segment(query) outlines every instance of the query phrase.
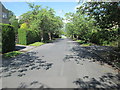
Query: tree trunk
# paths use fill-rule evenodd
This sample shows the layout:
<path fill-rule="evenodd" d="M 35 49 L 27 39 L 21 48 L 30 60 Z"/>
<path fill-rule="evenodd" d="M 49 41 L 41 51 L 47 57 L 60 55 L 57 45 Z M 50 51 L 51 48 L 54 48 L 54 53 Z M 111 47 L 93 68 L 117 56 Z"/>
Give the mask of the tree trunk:
<path fill-rule="evenodd" d="M 74 40 L 75 36 L 73 33 L 73 38 Z"/>
<path fill-rule="evenodd" d="M 78 37 L 79 37 L 77 34 L 77 39 L 78 41 Z"/>
<path fill-rule="evenodd" d="M 118 47 L 120 51 L 120 25 L 118 25 Z"/>
<path fill-rule="evenodd" d="M 49 40 L 52 40 L 50 31 L 48 34 L 49 36 Z"/>
<path fill-rule="evenodd" d="M 41 42 L 43 42 L 43 30 L 41 33 Z"/>

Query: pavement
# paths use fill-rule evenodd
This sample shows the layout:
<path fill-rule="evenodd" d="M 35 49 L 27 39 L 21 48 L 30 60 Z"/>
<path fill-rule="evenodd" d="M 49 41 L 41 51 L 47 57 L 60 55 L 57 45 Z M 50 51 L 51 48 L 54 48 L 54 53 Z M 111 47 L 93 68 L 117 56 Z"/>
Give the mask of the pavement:
<path fill-rule="evenodd" d="M 21 45 L 17 44 L 15 48 L 17 51 L 26 52 L 36 47 L 37 46 L 31 46 Z"/>
<path fill-rule="evenodd" d="M 93 53 L 92 52 L 90 48 L 98 48 L 93 46 L 89 47 L 84 47 L 77 44 L 76 42 L 66 38 L 64 39 L 60 39 L 56 40 L 56 42 L 45 44 L 41 46 L 34 48 L 29 51 L 14 58 L 8 60 L 4 60 L 3 62 L 3 66 L 1 69 L 1 73 L 3 73 L 1 77 L 2 81 L 2 88 L 94 88 L 92 89 L 99 88 L 104 88 L 108 89 L 109 88 L 114 88 L 119 90 L 120 84 L 120 75 L 117 71 L 107 64 L 99 63 L 100 57 Z"/>

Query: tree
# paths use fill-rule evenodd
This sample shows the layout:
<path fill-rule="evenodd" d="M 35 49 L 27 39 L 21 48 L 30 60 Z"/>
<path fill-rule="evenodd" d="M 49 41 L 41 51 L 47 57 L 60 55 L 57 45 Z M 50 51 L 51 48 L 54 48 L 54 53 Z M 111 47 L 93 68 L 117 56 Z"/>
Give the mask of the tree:
<path fill-rule="evenodd" d="M 87 13 L 86 16 L 90 18 L 94 18 L 95 22 L 96 21 L 95 25 L 99 27 L 101 31 L 98 31 L 101 33 L 102 31 L 102 35 L 105 36 L 106 31 L 107 29 L 107 31 L 109 34 L 109 38 L 108 36 L 109 39 L 106 41 L 110 42 L 111 38 L 116 38 L 117 41 L 120 42 L 120 35 L 119 37 L 120 33 L 120 7 L 119 9 L 120 2 L 88 2 L 79 7 L 77 12 L 82 12 L 83 14 Z M 117 36 L 116 33 L 112 34 L 114 33 L 110 33 L 108 32 L 118 32 Z M 116 39 L 111 39 L 114 40 Z M 118 45 L 120 45 L 119 43 Z M 116 28 L 116 31 L 115 30 Z"/>
<path fill-rule="evenodd" d="M 19 26 L 18 19 L 16 19 L 16 17 L 12 11 L 8 10 L 9 14 L 8 12 L 8 18 L 11 25 L 13 25 L 16 33 L 17 35 L 18 31 Z"/>
<path fill-rule="evenodd" d="M 94 21 L 93 19 L 88 19 L 90 18 L 85 16 L 87 15 L 80 13 L 82 12 L 78 12 L 74 13 L 67 13 L 66 16 L 70 22 L 68 24 L 67 22 L 66 29 L 68 33 L 69 36 L 70 34 L 70 37 L 78 39 L 82 39 L 86 41 L 90 41 L 89 40 L 93 32 L 95 32 Z"/>
<path fill-rule="evenodd" d="M 102 27 L 103 29 L 106 28 L 110 28 L 116 25 L 118 25 L 119 28 L 120 26 L 120 8 L 118 6 L 120 3 L 118 2 L 87 2 L 89 3 L 85 3 L 83 8 L 82 6 L 78 11 L 82 9 L 85 14 L 86 12 L 88 16 L 93 17 L 95 17 L 93 18 L 97 21 L 96 25 L 99 25 L 101 29 Z"/>
<path fill-rule="evenodd" d="M 39 5 L 36 5 L 32 3 L 28 3 L 29 7 L 30 7 L 31 11 L 27 11 L 29 12 L 23 14 L 22 17 L 21 22 L 25 23 L 24 22 L 28 24 L 28 27 L 32 30 L 38 31 L 37 32 L 41 35 L 39 35 L 41 39 L 41 41 L 51 40 L 54 36 L 54 35 L 59 33 L 60 28 L 62 28 L 62 19 L 60 17 L 56 16 L 55 17 L 55 13 L 54 9 L 46 7 L 47 8 L 43 8 Z"/>

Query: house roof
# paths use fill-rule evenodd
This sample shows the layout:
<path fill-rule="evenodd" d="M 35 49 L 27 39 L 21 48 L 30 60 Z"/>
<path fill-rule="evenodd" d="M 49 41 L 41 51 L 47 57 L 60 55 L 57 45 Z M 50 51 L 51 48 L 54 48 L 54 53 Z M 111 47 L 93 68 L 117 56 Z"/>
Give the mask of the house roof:
<path fill-rule="evenodd" d="M 8 11 L 0 1 L 0 7 L 2 8 L 2 12 L 6 12 L 7 14 Z"/>

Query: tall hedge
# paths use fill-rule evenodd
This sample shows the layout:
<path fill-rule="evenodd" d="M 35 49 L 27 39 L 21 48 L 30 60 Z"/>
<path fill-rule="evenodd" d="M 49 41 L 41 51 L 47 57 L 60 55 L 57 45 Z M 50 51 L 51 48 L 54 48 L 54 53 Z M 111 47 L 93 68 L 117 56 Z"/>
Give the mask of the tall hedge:
<path fill-rule="evenodd" d="M 18 29 L 18 37 L 19 41 L 18 39 L 19 43 L 20 44 L 27 45 L 26 34 L 26 29 Z"/>
<path fill-rule="evenodd" d="M 0 25 L 2 28 L 2 53 L 4 53 L 12 51 L 15 49 L 15 31 L 13 26 L 8 24 L 0 24 Z"/>
<path fill-rule="evenodd" d="M 40 33 L 37 31 L 29 29 L 25 29 L 21 28 L 18 30 L 18 34 L 19 44 L 27 45 L 35 42 L 40 41 Z"/>

